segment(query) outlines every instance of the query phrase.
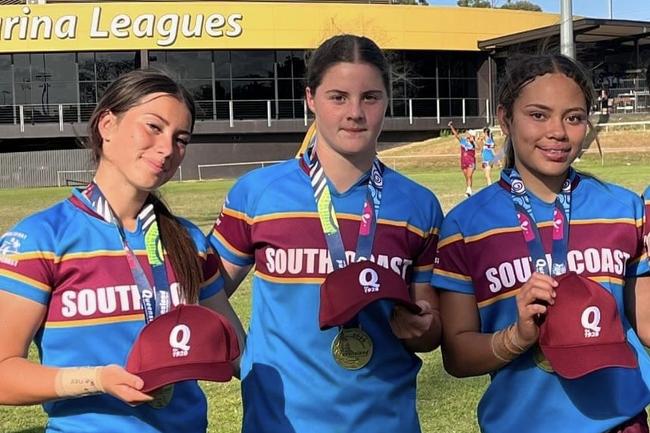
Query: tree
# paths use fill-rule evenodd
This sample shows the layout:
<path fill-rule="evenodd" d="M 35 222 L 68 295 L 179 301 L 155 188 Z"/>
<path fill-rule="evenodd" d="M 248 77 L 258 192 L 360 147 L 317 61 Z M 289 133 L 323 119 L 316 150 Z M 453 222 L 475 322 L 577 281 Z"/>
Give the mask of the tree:
<path fill-rule="evenodd" d="M 457 3 L 458 6 L 463 7 L 486 8 L 491 8 L 492 6 L 491 2 L 488 0 L 458 0 Z"/>
<path fill-rule="evenodd" d="M 526 0 L 510 1 L 510 0 L 500 7 L 503 9 L 511 9 L 518 10 L 535 11 L 542 12 L 542 8 L 538 5 Z"/>

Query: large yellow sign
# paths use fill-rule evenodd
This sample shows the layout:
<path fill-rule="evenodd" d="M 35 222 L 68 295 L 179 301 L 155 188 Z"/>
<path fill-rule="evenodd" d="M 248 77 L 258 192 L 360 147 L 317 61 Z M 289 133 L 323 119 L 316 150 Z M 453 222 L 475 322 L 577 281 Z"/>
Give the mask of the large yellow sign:
<path fill-rule="evenodd" d="M 150 49 L 263 49 L 313 48 L 332 34 L 351 33 L 367 35 L 375 40 L 385 49 L 477 50 L 477 41 L 557 23 L 557 15 L 532 12 L 422 6 L 292 3 L 211 2 L 132 2 L 118 3 L 56 4 L 39 5 L 0 6 L 0 52 L 83 51 Z"/>

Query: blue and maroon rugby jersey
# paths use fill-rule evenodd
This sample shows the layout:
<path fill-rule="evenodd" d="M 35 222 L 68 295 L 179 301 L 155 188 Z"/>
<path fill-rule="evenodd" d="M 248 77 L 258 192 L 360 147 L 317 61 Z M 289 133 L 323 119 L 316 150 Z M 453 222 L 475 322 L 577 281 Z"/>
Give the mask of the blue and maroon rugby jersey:
<path fill-rule="evenodd" d="M 478 407 L 479 426 L 486 433 L 529 432 L 604 432 L 637 414 L 650 403 L 650 360 L 624 313 L 623 292 L 624 278 L 648 273 L 648 266 L 642 243 L 644 209 L 639 197 L 626 189 L 583 175 L 577 175 L 572 195 L 568 261 L 569 269 L 597 281 L 615 296 L 628 340 L 638 357 L 640 369 L 607 368 L 573 380 L 563 379 L 550 370 L 550 366 L 536 346 L 493 374 L 491 382 Z M 438 252 L 438 259 L 432 280 L 434 287 L 475 297 L 481 324 L 481 332 L 493 333 L 515 322 L 517 318 L 515 295 L 531 274 L 531 260 L 515 213 L 508 183 L 502 176 L 501 180 L 461 203 L 449 213 L 442 226 Z M 546 203 L 529 193 L 545 251 L 551 252 L 554 203 Z"/>
<path fill-rule="evenodd" d="M 416 408 L 416 377 L 422 361 L 406 349 L 388 327 L 392 304 L 375 302 L 359 315 L 360 326 L 374 341 L 374 352 L 368 365 L 356 371 L 345 370 L 334 361 L 330 349 L 338 329 L 319 330 L 319 288 L 325 277 L 333 269 L 318 214 L 307 168 L 309 163 L 306 157 L 249 173 L 241 178 L 228 194 L 224 207 L 209 237 L 221 258 L 239 266 L 254 265 L 252 313 L 246 348 L 242 362 L 244 412 L 243 431 L 249 433 L 416 432 L 420 431 Z M 442 214 L 438 201 L 430 191 L 386 167 L 384 174 L 384 187 L 371 260 L 399 274 L 408 282 L 429 282 Z M 347 256 L 354 259 L 362 208 L 367 189 L 368 176 L 364 176 L 344 194 L 330 188 Z"/>
<path fill-rule="evenodd" d="M 645 204 L 645 228 L 643 231 L 645 242 L 645 251 L 647 260 L 650 262 L 650 185 L 643 193 L 643 200 Z"/>
<path fill-rule="evenodd" d="M 125 365 L 130 348 L 144 324 L 140 295 L 129 267 L 117 228 L 103 219 L 88 206 L 84 195 L 74 189 L 72 197 L 25 219 L 3 236 L 0 243 L 0 289 L 48 306 L 45 320 L 35 338 L 43 365 L 60 367 L 77 366 Z M 207 425 L 205 397 L 195 380 L 176 384 L 171 402 L 164 408 L 156 409 L 146 404 L 132 407 L 107 394 L 49 402 L 43 405 L 49 417 L 47 432 L 195 432 L 205 432 Z M 205 279 L 200 296 L 203 300 L 215 294 L 224 286 L 218 271 L 217 259 L 200 230 L 189 222 L 181 220 L 197 245 Z M 126 232 L 127 242 L 137 255 L 149 280 L 153 282 L 140 225 L 134 233 Z M 167 274 L 171 282 L 172 303 L 179 304 L 177 284 L 172 270 L 168 265 Z"/>

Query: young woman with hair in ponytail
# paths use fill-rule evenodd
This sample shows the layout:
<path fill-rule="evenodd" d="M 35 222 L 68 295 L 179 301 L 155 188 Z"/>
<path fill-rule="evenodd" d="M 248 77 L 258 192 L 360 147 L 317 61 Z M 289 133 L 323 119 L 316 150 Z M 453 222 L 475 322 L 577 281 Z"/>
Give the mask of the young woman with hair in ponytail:
<path fill-rule="evenodd" d="M 226 316 L 243 339 L 243 330 L 226 297 L 218 268 L 218 260 L 199 229 L 188 221 L 175 217 L 156 194 L 156 190 L 171 178 L 183 159 L 194 126 L 195 110 L 192 96 L 171 78 L 159 72 L 139 70 L 123 74 L 109 86 L 90 118 L 88 146 L 92 149 L 97 166 L 94 180 L 86 187 L 74 190 L 69 198 L 24 219 L 0 239 L 0 370 L 0 405 L 27 405 L 41 403 L 48 415 L 47 432 L 75 432 L 136 431 L 140 433 L 169 432 L 205 432 L 207 425 L 206 398 L 196 382 L 191 380 L 174 384 L 165 395 L 149 395 L 142 392 L 143 380 L 123 369 L 132 345 L 146 322 L 182 303 L 200 303 Z M 33 362 L 26 357 L 31 340 L 39 349 L 40 363 Z"/>

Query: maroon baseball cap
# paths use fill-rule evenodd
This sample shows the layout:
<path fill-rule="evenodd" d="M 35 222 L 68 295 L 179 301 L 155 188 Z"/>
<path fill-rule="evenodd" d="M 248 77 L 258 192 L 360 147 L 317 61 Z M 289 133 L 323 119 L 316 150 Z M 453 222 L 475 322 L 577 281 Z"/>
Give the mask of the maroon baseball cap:
<path fill-rule="evenodd" d="M 614 296 L 598 283 L 574 273 L 573 271 L 556 278 L 559 284 L 556 290 L 555 304 L 549 306 L 544 321 L 540 327 L 539 346 L 557 374 L 568 379 L 574 379 L 607 367 L 637 368 L 638 364 L 634 353 L 628 344 Z"/>
<path fill-rule="evenodd" d="M 362 261 L 350 264 L 344 268 L 335 270 L 327 276 L 320 289 L 320 300 L 319 321 L 321 330 L 346 324 L 370 303 L 382 299 L 392 300 L 404 306 L 414 313 L 420 313 L 421 308 L 411 301 L 408 286 L 400 275 L 373 262 L 367 261 Z"/>
<path fill-rule="evenodd" d="M 180 305 L 169 312 L 157 317 L 143 328 L 131 349 L 125 369 L 145 380 L 142 392 L 148 392 L 169 384 L 186 380 L 203 380 L 226 382 L 232 378 L 233 369 L 230 363 L 239 357 L 240 351 L 237 337 L 233 328 L 226 318 L 207 308 L 197 305 Z"/>

